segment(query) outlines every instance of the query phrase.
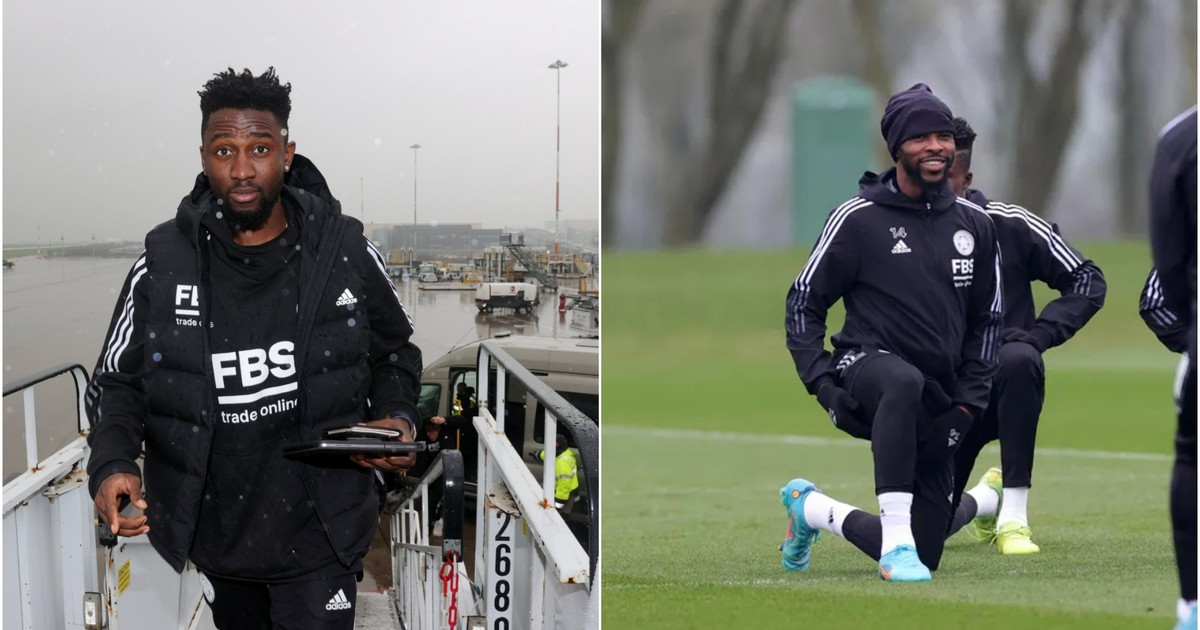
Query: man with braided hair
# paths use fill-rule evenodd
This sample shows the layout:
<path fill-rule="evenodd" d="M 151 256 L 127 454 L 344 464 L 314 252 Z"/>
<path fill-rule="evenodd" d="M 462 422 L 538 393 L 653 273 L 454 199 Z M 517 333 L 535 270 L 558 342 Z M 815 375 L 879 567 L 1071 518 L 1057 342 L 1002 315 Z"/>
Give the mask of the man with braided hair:
<path fill-rule="evenodd" d="M 154 548 L 179 572 L 189 559 L 199 568 L 204 593 L 218 628 L 353 628 L 356 583 L 378 519 L 379 473 L 404 471 L 413 465 L 414 456 L 285 459 L 284 447 L 320 437 L 324 428 L 363 422 L 401 429 L 403 441 L 414 440 L 421 353 L 411 342 L 412 324 L 386 272 L 383 257 L 363 234 L 362 223 L 344 215 L 314 164 L 297 154 L 288 127 L 291 85 L 281 84 L 273 68 L 260 75 L 231 69 L 214 75 L 201 92 L 201 172 L 172 219 L 154 228 L 125 282 L 87 394 L 90 434 L 89 486 L 100 516 L 117 536 L 147 534 Z M 124 500 L 145 513 L 134 517 L 120 513 Z M 136 465 L 144 444 L 144 464 Z"/>

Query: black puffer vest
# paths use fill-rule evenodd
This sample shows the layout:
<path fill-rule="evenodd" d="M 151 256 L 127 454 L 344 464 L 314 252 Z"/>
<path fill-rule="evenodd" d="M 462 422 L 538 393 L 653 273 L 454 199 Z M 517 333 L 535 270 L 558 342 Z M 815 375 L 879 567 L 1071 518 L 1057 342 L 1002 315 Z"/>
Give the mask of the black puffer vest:
<path fill-rule="evenodd" d="M 149 507 L 150 542 L 177 571 L 183 569 L 193 538 L 206 475 L 220 474 L 208 469 L 216 402 L 207 337 L 209 295 L 215 289 L 207 284 L 208 235 L 200 220 L 213 199 L 202 174 L 192 194 L 182 201 L 175 220 L 157 226 L 146 238 L 147 273 L 142 280 L 149 297 L 145 345 L 145 398 L 146 404 L 144 482 Z M 341 214 L 337 200 L 323 199 L 300 188 L 285 186 L 283 195 L 298 209 L 301 235 L 300 320 L 295 353 L 299 378 L 301 421 L 288 442 L 316 438 L 322 428 L 366 420 L 370 372 L 368 361 L 371 333 L 366 313 L 336 305 L 340 294 L 347 289 L 355 295 L 363 294 L 363 279 L 373 263 L 367 259 L 361 222 Z M 347 461 L 326 465 L 305 465 L 297 482 L 303 484 L 313 502 L 321 525 L 340 561 L 347 566 L 366 551 L 378 518 L 378 496 L 372 473 Z M 240 536 L 272 536 L 266 526 L 259 531 L 235 533 Z M 198 311 L 199 316 L 179 312 Z"/>

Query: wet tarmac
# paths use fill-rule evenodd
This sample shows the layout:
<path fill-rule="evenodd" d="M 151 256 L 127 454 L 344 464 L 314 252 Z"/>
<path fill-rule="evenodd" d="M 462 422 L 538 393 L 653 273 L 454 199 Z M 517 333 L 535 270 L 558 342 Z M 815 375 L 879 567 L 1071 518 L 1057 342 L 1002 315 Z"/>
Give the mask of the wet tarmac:
<path fill-rule="evenodd" d="M 45 258 L 25 257 L 14 259 L 15 267 L 3 270 L 3 381 L 6 386 L 19 379 L 64 363 L 79 364 L 92 373 L 125 276 L 135 259 L 131 258 Z M 474 304 L 474 290 L 441 291 L 420 289 L 417 282 L 396 280 L 396 287 L 415 324 L 414 342 L 422 349 L 426 365 L 456 346 L 501 334 L 571 337 L 593 334 L 570 326 L 570 317 L 559 312 L 557 295 L 543 292 L 539 306 L 530 314 L 516 314 L 510 309 L 499 309 L 490 314 L 479 313 Z M 37 389 L 36 410 L 38 458 L 47 457 L 77 436 L 74 421 L 75 391 L 69 379 L 61 378 Z M 5 482 L 26 470 L 24 412 L 19 394 L 4 399 L 3 473 Z"/>

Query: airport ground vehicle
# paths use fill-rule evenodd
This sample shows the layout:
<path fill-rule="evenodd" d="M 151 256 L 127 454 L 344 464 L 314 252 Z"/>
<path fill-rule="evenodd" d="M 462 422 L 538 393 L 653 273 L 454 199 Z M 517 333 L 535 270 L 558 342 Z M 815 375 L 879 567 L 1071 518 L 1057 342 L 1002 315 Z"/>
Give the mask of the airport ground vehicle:
<path fill-rule="evenodd" d="M 497 308 L 513 308 L 519 313 L 523 312 L 530 313 L 539 302 L 539 292 L 536 285 L 529 283 L 482 283 L 476 290 L 475 303 L 480 312 L 490 312 Z"/>

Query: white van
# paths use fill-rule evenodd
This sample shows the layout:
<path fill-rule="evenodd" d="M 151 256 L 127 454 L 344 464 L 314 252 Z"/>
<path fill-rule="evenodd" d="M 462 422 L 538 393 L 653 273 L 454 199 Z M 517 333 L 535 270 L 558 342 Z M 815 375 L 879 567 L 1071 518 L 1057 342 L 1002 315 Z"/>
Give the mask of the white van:
<path fill-rule="evenodd" d="M 490 312 L 497 308 L 507 307 L 515 309 L 519 313 L 523 312 L 530 313 L 539 302 L 539 293 L 536 285 L 529 283 L 483 283 L 476 290 L 475 304 L 480 312 Z"/>
<path fill-rule="evenodd" d="M 594 338 L 554 338 L 530 336 L 514 336 L 502 333 L 490 339 L 594 422 L 599 422 L 599 340 Z M 418 406 L 423 422 L 436 415 L 448 419 L 453 443 L 463 454 L 469 495 L 474 491 L 478 451 L 477 437 L 471 422 L 474 410 L 464 409 L 461 415 L 454 417 L 455 394 L 461 382 L 473 390 L 478 390 L 477 371 L 480 340 L 455 349 L 433 362 L 423 371 Z M 506 402 L 505 433 L 536 478 L 541 479 L 542 463 L 535 455 L 543 448 L 543 407 L 518 380 L 509 376 L 506 385 Z M 489 381 L 490 391 L 495 391 L 495 370 Z M 563 433 L 567 430 L 560 423 L 558 432 Z"/>

